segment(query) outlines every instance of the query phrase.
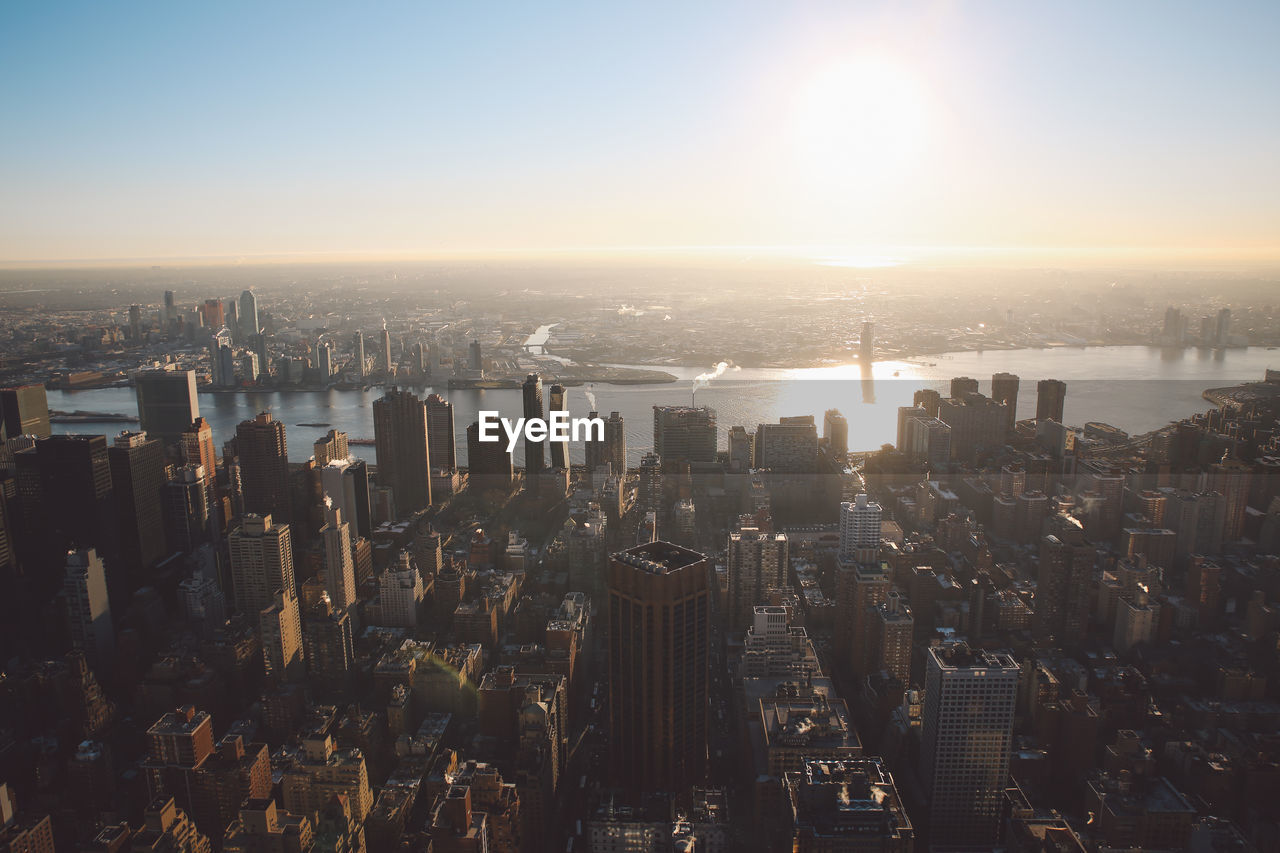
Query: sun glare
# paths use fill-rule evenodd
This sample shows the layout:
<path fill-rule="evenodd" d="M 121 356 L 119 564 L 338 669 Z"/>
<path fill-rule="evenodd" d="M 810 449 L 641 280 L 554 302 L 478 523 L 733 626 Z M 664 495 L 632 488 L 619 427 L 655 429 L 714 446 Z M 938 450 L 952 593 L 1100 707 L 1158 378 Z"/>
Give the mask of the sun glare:
<path fill-rule="evenodd" d="M 810 178 L 823 184 L 850 189 L 880 185 L 885 179 L 900 179 L 916 162 L 927 138 L 929 119 L 926 97 L 921 85 L 909 71 L 888 57 L 869 54 L 844 59 L 820 70 L 801 88 L 796 99 L 793 129 L 797 154 Z"/>

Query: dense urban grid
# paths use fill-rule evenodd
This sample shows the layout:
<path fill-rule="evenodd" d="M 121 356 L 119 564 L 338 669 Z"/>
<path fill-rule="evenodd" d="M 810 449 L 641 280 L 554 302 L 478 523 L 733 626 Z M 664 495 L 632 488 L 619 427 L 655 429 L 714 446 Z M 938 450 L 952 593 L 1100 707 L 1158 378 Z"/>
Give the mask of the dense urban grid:
<path fill-rule="evenodd" d="M 111 292 L 37 287 L 4 295 L 0 405 L 0 850 L 227 853 L 635 851 L 1266 851 L 1280 847 L 1280 371 L 1241 386 L 1203 389 L 1214 408 L 1137 437 L 1098 422 L 1064 423 L 1070 384 L 1048 376 L 959 377 L 898 410 L 896 441 L 879 448 L 850 447 L 850 411 L 729 425 L 708 405 L 653 405 L 651 445 L 630 465 L 624 416 L 610 411 L 578 457 L 564 442 L 523 439 L 514 453 L 456 421 L 449 391 L 518 389 L 525 418 L 563 409 L 571 385 L 674 381 L 663 365 L 863 363 L 955 348 L 1122 343 L 1212 351 L 1277 341 L 1275 307 L 1250 300 L 1125 309 L 1126 291 L 1111 284 L 1109 310 L 1063 323 L 1051 289 L 1015 307 L 938 297 L 926 315 L 912 292 L 840 294 L 840 318 L 788 294 L 747 325 L 716 321 L 720 299 L 681 303 L 676 291 L 642 304 L 498 287 L 422 307 L 389 283 L 341 277 L 313 290 L 248 287 L 230 298 L 130 282 Z M 219 435 L 200 411 L 215 396 L 268 388 L 377 390 L 369 437 L 264 411 Z M 50 411 L 48 390 L 131 387 L 137 412 Z M 114 422 L 115 434 L 54 433 L 56 425 Z M 1019 391 L 1033 384 L 1035 411 L 1018 411 Z M 314 448 L 307 462 L 290 462 L 290 442 Z"/>

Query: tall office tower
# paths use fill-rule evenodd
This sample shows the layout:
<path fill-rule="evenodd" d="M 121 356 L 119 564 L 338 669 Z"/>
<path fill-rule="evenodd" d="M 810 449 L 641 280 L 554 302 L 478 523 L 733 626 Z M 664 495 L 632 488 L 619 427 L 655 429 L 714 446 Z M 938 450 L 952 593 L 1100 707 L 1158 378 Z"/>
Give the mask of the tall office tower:
<path fill-rule="evenodd" d="M 835 633 L 836 651 L 838 658 L 847 662 L 849 670 L 857 676 L 867 675 L 874 670 L 875 662 L 872 657 L 873 641 L 872 635 L 874 608 L 885 601 L 891 586 L 887 565 L 877 562 L 860 562 L 844 559 L 837 559 L 835 586 L 838 621 Z"/>
<path fill-rule="evenodd" d="M 427 347 L 421 340 L 416 340 L 413 345 L 411 356 L 413 369 L 421 376 L 425 376 L 429 374 L 430 370 L 429 357 L 429 351 Z"/>
<path fill-rule="evenodd" d="M 226 325 L 224 304 L 221 299 L 207 299 L 204 303 L 202 310 L 203 323 L 205 328 L 215 330 L 220 329 Z"/>
<path fill-rule="evenodd" d="M 970 392 L 961 397 L 955 397 L 942 400 L 939 409 L 939 418 L 951 428 L 951 458 L 971 462 L 981 450 L 999 448 L 1006 444 L 1008 429 L 1008 416 L 1005 406 L 976 392 Z"/>
<path fill-rule="evenodd" d="M 930 417 L 925 409 L 917 405 L 909 407 L 899 407 L 897 418 L 897 435 L 895 447 L 899 452 L 906 453 L 911 452 L 911 427 L 913 422 L 926 420 Z"/>
<path fill-rule="evenodd" d="M 1036 421 L 1051 420 L 1063 423 L 1066 388 L 1066 383 L 1058 380 L 1046 379 L 1037 382 L 1037 404 Z"/>
<path fill-rule="evenodd" d="M 910 686 L 910 668 L 914 622 L 911 610 L 905 598 L 896 591 L 888 591 L 883 601 L 872 608 L 870 655 L 870 671 L 886 671 L 906 688 Z"/>
<path fill-rule="evenodd" d="M 362 331 L 356 331 L 353 342 L 353 357 L 359 378 L 363 380 L 367 375 L 367 361 L 366 357 L 364 336 Z"/>
<path fill-rule="evenodd" d="M 119 521 L 119 553 L 121 568 L 126 574 L 131 574 L 130 585 L 136 588 L 144 583 L 146 570 L 152 567 L 167 554 L 163 516 L 163 497 L 166 484 L 164 452 L 160 443 L 141 432 L 121 432 L 107 451 Z"/>
<path fill-rule="evenodd" d="M 763 532 L 754 527 L 744 527 L 729 534 L 728 545 L 729 605 L 729 621 L 735 630 L 744 630 L 751 621 L 753 607 L 768 603 L 768 589 L 785 585 L 788 581 L 789 545 L 786 534 Z"/>
<path fill-rule="evenodd" d="M 178 315 L 175 304 L 175 293 L 171 290 L 164 291 L 161 313 L 162 331 L 163 334 L 169 334 L 178 319 Z"/>
<path fill-rule="evenodd" d="M 709 612 L 709 570 L 706 556 L 661 540 L 636 546 L 614 554 L 609 561 L 608 586 L 610 765 L 614 784 L 642 791 L 684 793 L 704 778 L 707 735 Z"/>
<path fill-rule="evenodd" d="M 920 753 L 920 775 L 929 803 L 931 836 L 935 841 L 956 844 L 990 845 L 998 842 L 1002 821 L 1002 805 L 1007 784 L 1010 750 L 1020 668 L 1010 655 L 984 652 L 959 643 L 928 648 Z"/>
<path fill-rule="evenodd" d="M 569 468 L 568 447 L 568 440 L 558 441 L 549 438 L 547 443 L 549 447 L 550 467 L 565 469 Z M 548 419 L 552 411 L 567 411 L 565 399 L 566 392 L 564 386 L 556 384 L 549 389 L 548 398 Z"/>
<path fill-rule="evenodd" d="M 36 441 L 35 446 L 18 452 L 14 455 L 20 515 L 13 527 L 18 533 L 19 553 L 28 553 L 43 570 L 31 572 L 40 594 L 52 594 L 58 577 L 57 567 L 62 565 L 68 549 L 94 547 L 109 567 L 109 586 L 114 602 L 120 608 L 131 592 L 124 574 L 118 570 L 118 538 L 117 517 L 106 438 L 100 435 L 55 435 Z"/>
<path fill-rule="evenodd" d="M 332 460 L 320 471 L 322 491 L 342 513 L 342 517 L 350 527 L 352 538 L 364 537 L 371 538 L 372 534 L 370 495 L 367 468 L 363 460 L 345 458 Z"/>
<path fill-rule="evenodd" d="M 755 468 L 768 469 L 776 473 L 811 473 L 817 470 L 818 440 L 817 428 L 813 415 L 797 417 L 782 417 L 777 424 L 762 423 L 758 425 L 755 437 Z"/>
<path fill-rule="evenodd" d="M 727 439 L 728 462 L 730 471 L 741 473 L 749 471 L 753 468 L 755 457 L 755 434 L 747 431 L 744 426 L 736 425 L 729 428 Z"/>
<path fill-rule="evenodd" d="M 881 758 L 856 757 L 839 760 L 832 758 L 804 758 L 800 769 L 786 772 L 783 781 L 785 794 L 788 798 L 792 827 L 792 839 L 786 849 L 799 853 L 842 853 L 863 850 L 884 853 L 911 853 L 914 848 L 915 832 L 892 777 Z"/>
<path fill-rule="evenodd" d="M 823 435 L 830 457 L 837 459 L 844 459 L 848 453 L 848 420 L 836 409 L 828 409 L 824 415 L 824 424 Z"/>
<path fill-rule="evenodd" d="M 149 370 L 138 373 L 135 379 L 136 397 L 141 430 L 168 445 L 179 441 L 182 434 L 200 415 L 197 393 L 195 370 L 179 371 Z"/>
<path fill-rule="evenodd" d="M 841 502 L 839 523 L 840 525 L 839 558 L 846 561 L 869 562 L 878 562 L 881 532 L 882 509 L 879 504 L 870 500 L 867 494 L 861 493 L 855 496 L 855 502 Z"/>
<path fill-rule="evenodd" d="M 270 516 L 249 515 L 244 517 L 240 525 L 230 533 L 229 542 L 232 582 L 237 610 L 246 615 L 256 614 L 269 605 L 276 590 L 285 589 L 292 592 L 296 590 L 290 529 L 288 524 L 275 524 Z"/>
<path fill-rule="evenodd" d="M 235 298 L 230 298 L 225 301 L 225 313 L 226 324 L 233 338 L 236 342 L 240 342 L 242 339 L 240 335 L 237 313 L 237 302 Z"/>
<path fill-rule="evenodd" d="M 663 464 L 672 470 L 686 463 L 709 463 L 715 461 L 718 443 L 716 411 L 708 407 L 654 406 L 654 428 L 653 433 L 654 451 L 661 459 Z"/>
<path fill-rule="evenodd" d="M 659 514 L 663 511 L 664 485 L 661 457 L 654 453 L 649 453 L 642 456 L 639 472 L 639 484 L 637 500 L 641 512 Z"/>
<path fill-rule="evenodd" d="M 245 289 L 239 298 L 238 322 L 241 340 L 247 340 L 261 331 L 261 326 L 258 313 L 256 297 L 252 291 Z"/>
<path fill-rule="evenodd" d="M 264 663 L 264 673 L 267 678 L 278 683 L 302 681 L 305 676 L 306 670 L 299 599 L 292 588 L 275 590 L 270 603 L 259 612 L 259 623 Z"/>
<path fill-rule="evenodd" d="M 967 394 L 979 392 L 979 381 L 975 378 L 962 376 L 952 378 L 950 386 L 950 396 L 953 398 L 961 399 Z"/>
<path fill-rule="evenodd" d="M 864 321 L 861 326 L 859 346 L 859 363 L 862 365 L 870 365 L 874 359 L 874 323 L 870 321 Z"/>
<path fill-rule="evenodd" d="M 271 373 L 270 365 L 271 365 L 267 336 L 264 332 L 260 332 L 248 342 L 257 358 L 252 373 L 252 378 L 256 381 L 262 377 L 269 377 Z"/>
<path fill-rule="evenodd" d="M 244 512 L 271 516 L 279 522 L 287 523 L 293 518 L 289 485 L 286 431 L 284 423 L 274 420 L 270 413 L 262 412 L 252 420 L 242 422 L 237 426 L 236 444 L 244 501 Z"/>
<path fill-rule="evenodd" d="M 504 490 L 510 488 L 515 479 L 513 454 L 507 451 L 505 439 L 487 442 L 479 441 L 479 422 L 470 425 L 467 429 L 467 446 L 469 487 L 480 492 L 492 489 Z"/>
<path fill-rule="evenodd" d="M 40 438 L 48 438 L 51 434 L 51 425 L 46 390 L 43 385 L 32 384 L 0 389 L 0 434 L 0 438 L 14 438 L 24 435 L 30 435 Z"/>
<path fill-rule="evenodd" d="M 212 338 L 210 344 L 211 379 L 214 386 L 226 388 L 233 387 L 238 383 L 235 371 L 235 355 L 230 331 L 226 327 L 222 327 Z"/>
<path fill-rule="evenodd" d="M 481 345 L 479 340 L 473 339 L 469 345 L 469 369 L 477 373 L 483 369 Z"/>
<path fill-rule="evenodd" d="M 523 405 L 523 416 L 527 419 L 540 419 L 544 417 L 543 402 L 543 389 L 540 377 L 536 374 L 529 374 L 522 385 Z M 544 457 L 543 442 L 525 438 L 525 465 L 526 487 L 536 491 L 538 478 L 544 467 Z"/>
<path fill-rule="evenodd" d="M 213 439 L 211 426 L 208 421 L 201 417 L 197 417 L 180 434 L 179 445 L 183 464 L 202 466 L 205 470 L 205 476 L 212 481 L 216 471 L 217 460 L 216 449 Z"/>
<path fill-rule="evenodd" d="M 454 411 L 453 404 L 439 394 L 431 394 L 426 401 L 426 410 L 430 468 L 434 471 L 452 471 L 457 469 Z"/>
<path fill-rule="evenodd" d="M 391 342 L 389 332 L 384 321 L 381 332 L 380 351 L 380 369 L 385 376 L 392 376 L 393 368 L 391 353 Z"/>
<path fill-rule="evenodd" d="M 353 629 L 350 611 L 335 608 L 327 593 L 318 604 L 303 615 L 304 653 L 310 675 L 331 689 L 341 689 L 348 684 L 355 661 Z"/>
<path fill-rule="evenodd" d="M 623 477 L 627 469 L 627 448 L 624 418 L 617 411 L 613 411 L 604 422 L 604 461 L 609 463 L 615 476 Z"/>
<path fill-rule="evenodd" d="M 1033 635 L 1038 641 L 1055 638 L 1063 643 L 1076 641 L 1086 636 L 1089 622 L 1090 591 L 1093 586 L 1093 571 L 1097 551 L 1085 540 L 1082 525 L 1075 518 L 1065 515 L 1055 515 L 1047 521 L 1047 533 L 1041 540 L 1033 629 Z"/>
<path fill-rule="evenodd" d="M 911 419 L 907 425 L 908 454 L 914 459 L 927 463 L 931 471 L 937 471 L 950 464 L 951 454 L 951 427 L 935 416 L 924 419 Z"/>
<path fill-rule="evenodd" d="M 918 390 L 913 394 L 913 405 L 923 408 L 932 417 L 937 417 L 941 400 L 941 394 L 936 390 L 927 388 Z"/>
<path fill-rule="evenodd" d="M 1009 427 L 1011 431 L 1017 419 L 1016 415 L 1020 381 L 1019 376 L 1009 373 L 1001 372 L 992 375 L 992 399 L 1005 405 L 1007 409 Z"/>
<path fill-rule="evenodd" d="M 350 456 L 348 435 L 341 430 L 330 429 L 324 438 L 318 439 L 313 445 L 313 450 L 316 466 L 321 469 L 334 461 L 346 461 Z"/>
<path fill-rule="evenodd" d="M 69 635 L 72 647 L 83 652 L 94 667 L 112 663 L 114 655 L 115 634 L 107 588 L 104 563 L 93 548 L 67 552 L 62 591 Z"/>
<path fill-rule="evenodd" d="M 430 506 L 431 501 L 427 415 L 423 401 L 410 391 L 391 388 L 373 406 L 376 452 L 379 485 L 391 487 L 398 514 L 406 516 Z"/>
<path fill-rule="evenodd" d="M 129 318 L 129 330 L 130 340 L 134 345 L 138 345 L 141 341 L 141 310 L 140 305 L 134 304 L 130 306 L 128 314 Z"/>
<path fill-rule="evenodd" d="M 605 447 L 605 440 L 594 438 L 593 431 L 589 431 L 583 442 L 584 456 L 584 463 L 589 476 L 593 475 L 597 468 L 607 463 Z M 593 420 L 599 417 L 599 413 L 591 410 L 588 414 L 588 418 Z"/>
<path fill-rule="evenodd" d="M 1034 544 L 1040 540 L 1045 520 L 1050 515 L 1049 498 L 1045 493 L 1038 490 L 1022 492 L 1016 499 L 1015 522 L 1015 536 L 1021 544 Z"/>
<path fill-rule="evenodd" d="M 210 486 L 202 465 L 187 465 L 175 471 L 174 478 L 166 483 L 163 500 L 163 513 L 167 544 L 172 550 L 190 553 L 199 545 L 209 541 L 211 531 Z"/>
<path fill-rule="evenodd" d="M 356 586 L 349 525 L 338 508 L 331 505 L 325 509 L 325 524 L 320 531 L 324 546 L 325 566 L 324 583 L 333 604 L 338 610 L 344 611 L 356 602 Z"/>
<path fill-rule="evenodd" d="M 1231 313 L 1229 308 L 1223 308 L 1218 313 L 1216 317 L 1215 330 L 1215 345 L 1219 347 L 1229 346 L 1230 340 Z"/>
<path fill-rule="evenodd" d="M 327 382 L 333 373 L 332 343 L 325 341 L 317 345 L 317 370 L 322 380 Z"/>
<path fill-rule="evenodd" d="M 1222 495 L 1224 507 L 1223 541 L 1234 542 L 1240 538 L 1243 532 L 1247 505 L 1251 487 L 1252 467 L 1245 463 L 1228 455 L 1224 455 L 1220 462 L 1209 466 L 1208 489 Z"/>

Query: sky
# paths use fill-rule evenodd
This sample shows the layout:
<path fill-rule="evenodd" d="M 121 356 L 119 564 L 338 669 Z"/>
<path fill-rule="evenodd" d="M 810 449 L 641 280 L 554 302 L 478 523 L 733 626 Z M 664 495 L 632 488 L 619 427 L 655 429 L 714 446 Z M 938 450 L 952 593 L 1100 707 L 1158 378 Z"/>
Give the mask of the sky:
<path fill-rule="evenodd" d="M 1280 2 L 1080 2 L 793 2 L 393 3 L 44 3 L 0 3 L 0 262 L 112 259 L 601 251 L 741 247 L 808 251 L 825 257 L 892 258 L 926 248 L 1204 252 L 1275 260 L 1280 250 Z"/>

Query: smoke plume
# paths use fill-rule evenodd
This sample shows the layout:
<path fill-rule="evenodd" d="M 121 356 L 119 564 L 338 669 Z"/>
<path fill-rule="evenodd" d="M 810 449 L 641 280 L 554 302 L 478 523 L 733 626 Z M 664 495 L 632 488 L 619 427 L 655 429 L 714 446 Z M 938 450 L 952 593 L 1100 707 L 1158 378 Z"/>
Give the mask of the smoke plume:
<path fill-rule="evenodd" d="M 721 377 L 727 371 L 739 371 L 741 368 L 729 361 L 720 361 L 714 366 L 713 370 L 699 374 L 693 379 L 693 391 L 705 387 L 714 379 Z"/>

